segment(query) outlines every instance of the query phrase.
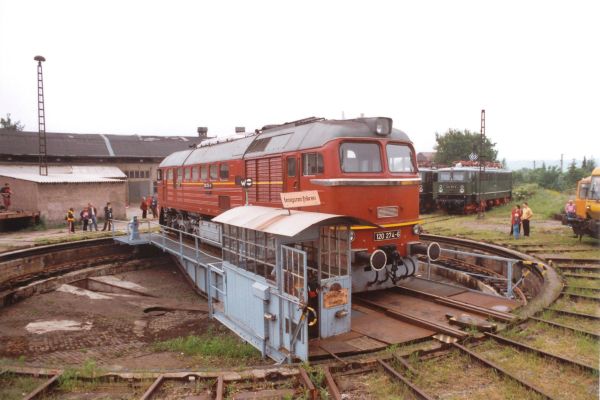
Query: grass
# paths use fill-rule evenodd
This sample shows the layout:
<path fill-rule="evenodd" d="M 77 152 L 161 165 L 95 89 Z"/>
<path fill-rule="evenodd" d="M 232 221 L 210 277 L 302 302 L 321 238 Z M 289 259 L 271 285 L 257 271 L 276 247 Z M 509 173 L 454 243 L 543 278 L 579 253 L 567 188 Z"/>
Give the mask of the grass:
<path fill-rule="evenodd" d="M 530 323 L 523 328 L 519 327 L 508 330 L 502 333 L 503 336 L 515 341 L 526 344 L 538 349 L 548 349 L 551 353 L 582 361 L 583 363 L 597 367 L 598 362 L 597 357 L 600 351 L 600 346 L 596 339 L 586 335 L 554 327 L 544 323 L 538 322 L 536 323 Z"/>
<path fill-rule="evenodd" d="M 595 320 L 574 317 L 566 315 L 562 315 L 555 312 L 551 310 L 545 310 L 540 316 L 540 318 L 567 326 L 572 327 L 576 329 L 588 331 L 594 333 L 600 334 L 600 324 Z"/>
<path fill-rule="evenodd" d="M 199 336 L 193 335 L 158 342 L 153 345 L 153 351 L 168 351 L 180 353 L 186 356 L 203 358 L 216 360 L 227 363 L 232 361 L 245 363 L 253 361 L 257 361 L 261 359 L 261 355 L 255 348 L 248 344 L 243 342 L 238 338 L 229 332 L 217 332 L 211 330 Z"/>
<path fill-rule="evenodd" d="M 571 228 L 562 225 L 557 221 L 552 220 L 554 215 L 561 212 L 569 195 L 544 189 L 538 188 L 535 194 L 526 200 L 529 204 L 534 214 L 531 223 L 531 237 L 522 237 L 518 240 L 513 239 L 509 234 L 510 222 L 510 215 L 512 208 L 516 202 L 493 208 L 485 213 L 484 219 L 478 219 L 476 215 L 456 215 L 449 219 L 428 222 L 425 220 L 423 224 L 424 228 L 427 233 L 451 236 L 466 237 L 472 239 L 512 245 L 538 245 L 547 248 L 561 248 L 577 246 L 581 251 L 567 253 L 573 258 L 600 258 L 600 247 L 597 240 L 590 237 L 584 237 L 581 242 L 573 236 Z"/>
<path fill-rule="evenodd" d="M 579 300 L 575 301 L 571 299 L 569 295 L 564 295 L 555 302 L 552 307 L 557 309 L 562 310 L 585 314 L 591 315 L 600 316 L 600 308 L 599 304 L 595 301 L 589 300 Z"/>
<path fill-rule="evenodd" d="M 561 364 L 555 361 L 541 357 L 533 353 L 518 350 L 512 347 L 499 344 L 494 341 L 488 340 L 474 349 L 478 354 L 495 363 L 514 375 L 541 388 L 545 392 L 557 399 L 584 400 L 597 399 L 598 389 L 598 376 L 570 365 Z"/>
<path fill-rule="evenodd" d="M 32 376 L 9 373 L 6 373 L 0 376 L 0 399 L 7 400 L 12 400 L 23 399 L 25 395 L 30 393 L 38 386 L 44 382 L 47 378 L 36 378 Z"/>
<path fill-rule="evenodd" d="M 455 399 L 462 398 L 488 400 L 505 399 L 542 399 L 517 383 L 503 376 L 473 360 L 469 356 L 455 350 L 443 357 L 430 359 L 412 364 L 417 369 L 418 375 L 412 380 L 415 384 L 434 397 L 438 396 L 445 399 Z"/>

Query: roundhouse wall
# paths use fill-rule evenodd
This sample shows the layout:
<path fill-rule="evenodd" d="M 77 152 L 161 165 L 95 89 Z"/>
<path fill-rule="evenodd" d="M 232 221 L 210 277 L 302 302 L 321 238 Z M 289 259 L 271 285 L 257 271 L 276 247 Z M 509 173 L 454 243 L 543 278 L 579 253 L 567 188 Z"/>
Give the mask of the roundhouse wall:
<path fill-rule="evenodd" d="M 6 183 L 10 184 L 13 193 L 11 197 L 11 210 L 40 211 L 40 216 L 47 224 L 56 224 L 63 223 L 67 211 L 70 207 L 74 207 L 78 219 L 82 209 L 90 202 L 97 208 L 99 217 L 103 218 L 103 209 L 106 203 L 110 201 L 113 209 L 113 218 L 126 220 L 126 181 L 119 182 L 85 183 L 70 183 L 42 184 L 25 180 L 0 176 L 0 181 L 2 186 Z"/>
<path fill-rule="evenodd" d="M 41 213 L 41 217 L 45 219 L 47 223 L 53 223 L 64 222 L 64 218 L 68 209 L 73 206 L 79 223 L 79 214 L 83 208 L 90 202 L 97 208 L 99 217 L 103 217 L 103 208 L 107 202 L 111 202 L 113 210 L 113 218 L 122 220 L 126 219 L 125 205 L 126 197 L 126 182 L 110 183 L 104 183 L 72 183 L 50 184 L 42 184 L 38 185 L 38 208 Z"/>

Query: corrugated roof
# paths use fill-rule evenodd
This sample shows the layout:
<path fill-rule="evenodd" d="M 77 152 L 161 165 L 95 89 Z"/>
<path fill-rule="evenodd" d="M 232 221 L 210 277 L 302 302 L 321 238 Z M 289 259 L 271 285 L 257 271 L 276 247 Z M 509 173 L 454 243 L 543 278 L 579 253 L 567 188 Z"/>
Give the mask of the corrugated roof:
<path fill-rule="evenodd" d="M 118 167 L 102 166 L 48 166 L 48 176 L 39 175 L 39 166 L 22 166 L 0 165 L 0 176 L 7 177 L 41 183 L 89 183 L 112 182 L 122 182 L 126 176 Z"/>
<path fill-rule="evenodd" d="M 47 146 L 47 155 L 52 156 L 91 157 L 164 157 L 176 151 L 186 149 L 191 145 L 197 144 L 201 141 L 199 137 L 122 135 L 102 134 L 78 134 L 46 132 Z M 0 129 L 0 154 L 15 155 L 37 155 L 39 150 L 38 132 L 24 132 L 5 130 Z"/>
<path fill-rule="evenodd" d="M 365 224 L 370 225 L 366 221 L 356 218 L 347 216 L 331 214 L 300 211 L 274 208 L 248 205 L 244 206 L 236 207 L 224 212 L 212 220 L 221 223 L 282 236 L 292 237 L 309 228 L 314 225 L 320 224 L 326 221 L 332 225 L 337 224 Z"/>

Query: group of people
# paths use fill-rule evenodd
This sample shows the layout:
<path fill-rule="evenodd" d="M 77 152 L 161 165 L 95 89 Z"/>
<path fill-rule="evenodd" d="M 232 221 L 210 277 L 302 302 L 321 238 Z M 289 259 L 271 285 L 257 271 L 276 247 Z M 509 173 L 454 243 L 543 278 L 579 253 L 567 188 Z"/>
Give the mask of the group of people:
<path fill-rule="evenodd" d="M 509 234 L 513 236 L 515 239 L 519 239 L 522 228 L 523 232 L 523 236 L 530 237 L 530 221 L 533 215 L 533 213 L 527 202 L 524 202 L 522 206 L 517 203 L 513 208 L 511 214 L 511 229 Z"/>
<path fill-rule="evenodd" d="M 93 230 L 98 231 L 97 218 L 97 208 L 88 202 L 88 206 L 83 208 L 79 214 L 82 225 L 82 231 Z M 104 208 L 104 225 L 101 231 L 112 230 L 112 222 L 113 216 L 111 203 L 107 202 Z M 71 207 L 67 212 L 65 219 L 67 221 L 69 233 L 75 233 L 76 215 L 75 209 Z"/>
<path fill-rule="evenodd" d="M 157 218 L 158 216 L 158 200 L 156 195 L 152 196 L 147 196 L 146 198 L 142 197 L 140 208 L 142 211 L 142 217 L 143 219 L 147 218 L 147 214 L 148 210 L 150 210 L 153 218 Z"/>

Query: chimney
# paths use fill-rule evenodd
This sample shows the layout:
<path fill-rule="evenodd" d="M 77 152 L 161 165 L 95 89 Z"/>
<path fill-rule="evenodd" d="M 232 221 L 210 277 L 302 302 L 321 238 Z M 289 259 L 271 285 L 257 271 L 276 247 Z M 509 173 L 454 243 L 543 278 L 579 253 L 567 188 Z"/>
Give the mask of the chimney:
<path fill-rule="evenodd" d="M 235 127 L 235 133 L 245 133 L 245 127 Z"/>
<path fill-rule="evenodd" d="M 204 140 L 208 138 L 208 128 L 206 127 L 198 127 L 197 129 L 198 137 L 202 140 Z"/>

